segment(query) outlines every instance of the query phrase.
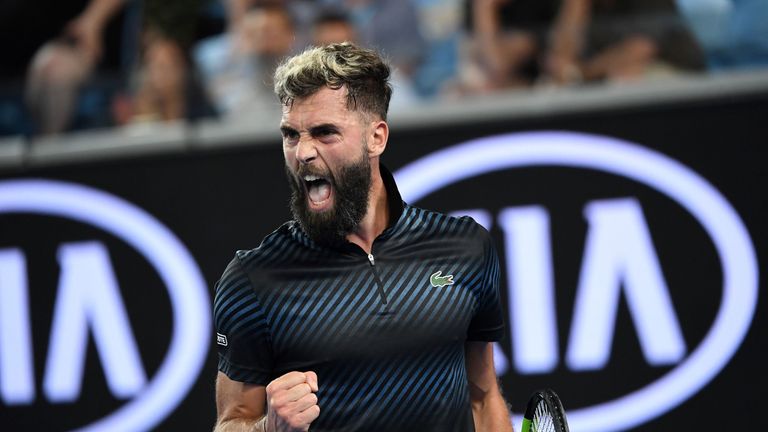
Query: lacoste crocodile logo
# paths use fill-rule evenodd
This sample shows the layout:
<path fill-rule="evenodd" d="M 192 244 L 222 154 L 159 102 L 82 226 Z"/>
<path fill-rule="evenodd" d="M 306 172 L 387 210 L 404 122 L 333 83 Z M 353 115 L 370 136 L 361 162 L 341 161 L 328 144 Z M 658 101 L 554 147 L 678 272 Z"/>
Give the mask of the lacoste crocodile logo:
<path fill-rule="evenodd" d="M 454 283 L 453 279 L 453 275 L 441 276 L 442 271 L 437 271 L 430 276 L 430 284 L 434 287 L 438 288 L 443 287 L 447 285 L 453 285 Z"/>

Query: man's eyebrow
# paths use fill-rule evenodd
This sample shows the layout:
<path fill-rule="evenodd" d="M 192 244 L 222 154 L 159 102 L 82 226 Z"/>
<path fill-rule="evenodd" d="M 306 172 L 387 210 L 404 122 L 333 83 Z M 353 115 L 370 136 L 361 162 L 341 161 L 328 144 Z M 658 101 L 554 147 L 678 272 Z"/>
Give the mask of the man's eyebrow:
<path fill-rule="evenodd" d="M 330 133 L 335 133 L 339 131 L 339 127 L 334 124 L 330 123 L 324 123 L 319 125 L 311 127 L 309 130 L 310 134 L 314 136 L 319 134 Z"/>
<path fill-rule="evenodd" d="M 281 125 L 280 128 L 280 130 L 283 135 L 288 135 L 292 134 L 297 133 L 297 131 L 291 127 L 286 125 Z"/>

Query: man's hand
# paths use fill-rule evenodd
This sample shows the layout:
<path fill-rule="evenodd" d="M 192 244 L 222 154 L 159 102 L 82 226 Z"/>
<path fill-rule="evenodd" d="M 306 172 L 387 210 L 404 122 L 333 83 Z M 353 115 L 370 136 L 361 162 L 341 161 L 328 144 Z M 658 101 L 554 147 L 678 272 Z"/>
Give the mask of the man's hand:
<path fill-rule="evenodd" d="M 561 56 L 554 54 L 548 54 L 544 62 L 544 68 L 548 78 L 552 83 L 560 85 L 579 84 L 583 79 L 582 69 L 577 60 L 565 56 Z"/>
<path fill-rule="evenodd" d="M 84 16 L 79 16 L 68 23 L 64 31 L 66 38 L 72 42 L 74 46 L 78 51 L 90 65 L 95 64 L 101 58 L 103 49 L 102 45 L 103 31 L 102 25 Z"/>
<path fill-rule="evenodd" d="M 316 394 L 318 387 L 317 375 L 313 372 L 291 372 L 274 380 L 266 387 L 267 411 L 266 430 L 272 432 L 307 432 L 310 425 L 319 415 L 320 411 Z"/>

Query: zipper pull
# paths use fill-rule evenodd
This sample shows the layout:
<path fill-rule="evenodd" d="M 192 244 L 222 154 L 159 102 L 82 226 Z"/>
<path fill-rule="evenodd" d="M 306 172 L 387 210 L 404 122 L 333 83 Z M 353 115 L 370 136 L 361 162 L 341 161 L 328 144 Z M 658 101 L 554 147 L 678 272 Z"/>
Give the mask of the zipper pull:
<path fill-rule="evenodd" d="M 374 257 L 372 254 L 368 254 L 368 259 L 371 265 L 371 266 L 375 266 L 375 262 Z"/>

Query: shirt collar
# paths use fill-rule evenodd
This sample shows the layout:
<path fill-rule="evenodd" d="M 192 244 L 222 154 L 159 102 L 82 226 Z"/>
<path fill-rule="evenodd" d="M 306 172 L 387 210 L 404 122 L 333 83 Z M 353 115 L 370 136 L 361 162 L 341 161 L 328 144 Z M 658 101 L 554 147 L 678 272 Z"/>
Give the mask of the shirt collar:
<path fill-rule="evenodd" d="M 387 200 L 389 212 L 389 219 L 387 228 L 390 228 L 397 224 L 404 210 L 404 203 L 401 196 L 393 176 L 389 170 L 382 164 L 380 164 L 380 172 L 387 194 Z"/>

